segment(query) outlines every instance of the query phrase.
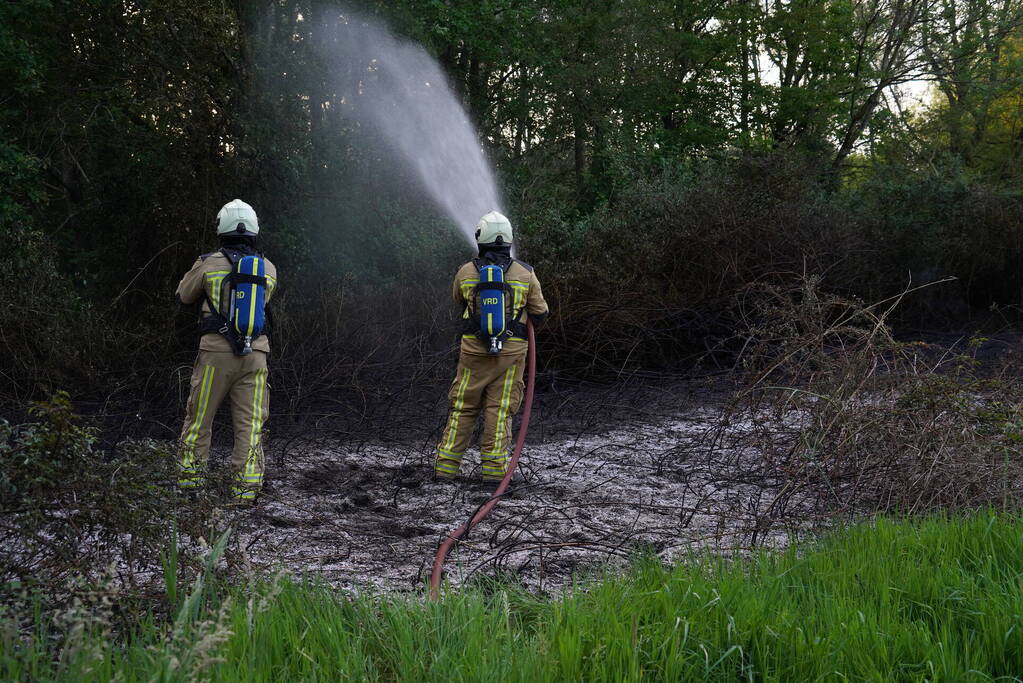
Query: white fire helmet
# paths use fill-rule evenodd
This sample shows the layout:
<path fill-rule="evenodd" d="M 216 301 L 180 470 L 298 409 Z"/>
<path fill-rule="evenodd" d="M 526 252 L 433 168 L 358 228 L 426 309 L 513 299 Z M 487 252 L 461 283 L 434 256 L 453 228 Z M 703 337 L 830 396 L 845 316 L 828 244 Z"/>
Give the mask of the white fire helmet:
<path fill-rule="evenodd" d="M 250 205 L 239 199 L 235 199 L 223 206 L 217 215 L 217 236 L 229 234 L 247 234 L 256 235 L 259 231 L 257 216 L 254 210 Z"/>
<path fill-rule="evenodd" d="M 477 225 L 476 236 L 477 243 L 482 245 L 503 244 L 511 244 L 513 240 L 513 234 L 512 227 L 508 218 L 496 211 L 491 211 L 482 217 Z"/>

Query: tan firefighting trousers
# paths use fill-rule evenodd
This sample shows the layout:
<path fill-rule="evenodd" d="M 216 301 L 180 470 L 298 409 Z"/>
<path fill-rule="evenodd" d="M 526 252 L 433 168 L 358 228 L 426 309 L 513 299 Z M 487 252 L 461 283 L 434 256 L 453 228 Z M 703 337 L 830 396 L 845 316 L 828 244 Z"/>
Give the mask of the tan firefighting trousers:
<path fill-rule="evenodd" d="M 261 441 L 262 429 L 268 411 L 267 354 L 257 350 L 245 356 L 237 356 L 231 352 L 200 351 L 193 370 L 190 394 L 179 447 L 180 467 L 179 487 L 192 488 L 202 485 L 210 448 L 213 420 L 217 410 L 224 398 L 229 395 L 231 400 L 234 435 L 234 446 L 231 459 L 235 475 L 233 494 L 243 500 L 253 500 L 262 486 L 264 467 L 264 455 Z"/>
<path fill-rule="evenodd" d="M 519 409 L 523 395 L 523 373 L 525 362 L 525 353 L 501 355 L 478 355 L 461 352 L 455 378 L 449 392 L 449 418 L 437 448 L 435 467 L 436 477 L 453 478 L 458 474 L 462 456 L 468 446 L 480 411 L 485 409 L 485 423 L 480 445 L 482 475 L 485 480 L 500 480 L 506 472 L 508 461 L 508 450 L 512 437 L 512 418 Z"/>

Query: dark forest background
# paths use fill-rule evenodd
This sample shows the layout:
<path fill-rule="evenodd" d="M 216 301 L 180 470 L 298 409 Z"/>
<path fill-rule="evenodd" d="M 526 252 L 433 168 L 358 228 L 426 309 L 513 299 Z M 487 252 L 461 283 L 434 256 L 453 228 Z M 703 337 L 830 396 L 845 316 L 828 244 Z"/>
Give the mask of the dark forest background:
<path fill-rule="evenodd" d="M 560 0 L 399 0 L 348 4 L 426 47 L 442 64 L 494 161 L 524 259 L 536 265 L 555 314 L 538 339 L 547 375 L 596 376 L 624 370 L 727 367 L 750 325 L 750 287 L 796 287 L 873 303 L 922 284 L 954 278 L 905 297 L 896 320 L 901 328 L 994 328 L 1015 323 L 1023 296 L 1023 44 L 1020 0 Z M 361 132 L 329 75 L 346 65 L 326 63 L 316 45 L 343 10 L 320 0 L 233 1 L 24 0 L 0 4 L 0 392 L 5 411 L 64 388 L 85 407 L 110 407 L 177 414 L 195 347 L 194 313 L 176 305 L 173 288 L 197 255 L 214 247 L 214 217 L 222 203 L 241 196 L 259 211 L 264 248 L 282 272 L 274 356 L 276 413 L 296 413 L 316 397 L 447 376 L 453 333 L 447 295 L 452 269 L 469 254 L 466 244 L 401 167 Z"/>

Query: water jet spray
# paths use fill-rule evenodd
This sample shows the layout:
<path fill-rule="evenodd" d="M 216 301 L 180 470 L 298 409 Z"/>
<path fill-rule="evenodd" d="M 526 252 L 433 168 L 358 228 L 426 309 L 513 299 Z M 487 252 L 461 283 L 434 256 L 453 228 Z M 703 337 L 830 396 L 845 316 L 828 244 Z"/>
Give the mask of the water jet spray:
<path fill-rule="evenodd" d="M 350 81 L 340 87 L 342 112 L 376 132 L 416 176 L 435 203 L 451 220 L 475 249 L 474 231 L 477 220 L 487 212 L 502 209 L 492 167 L 486 157 L 474 126 L 439 65 L 420 45 L 397 37 L 383 24 L 341 8 L 318 46 Z"/>

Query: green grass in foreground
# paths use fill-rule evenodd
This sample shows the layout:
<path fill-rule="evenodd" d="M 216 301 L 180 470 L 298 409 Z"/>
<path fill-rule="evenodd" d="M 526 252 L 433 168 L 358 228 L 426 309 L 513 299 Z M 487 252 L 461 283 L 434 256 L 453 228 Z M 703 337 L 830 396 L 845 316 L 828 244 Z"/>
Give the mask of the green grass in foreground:
<path fill-rule="evenodd" d="M 516 590 L 448 594 L 440 604 L 426 604 L 414 597 L 350 598 L 324 587 L 289 583 L 232 589 L 220 598 L 202 585 L 184 600 L 173 628 L 147 622 L 124 648 L 104 642 L 101 626 L 85 624 L 82 634 L 60 648 L 48 649 L 43 628 L 30 644 L 4 636 L 0 679 L 141 680 L 291 681 L 356 679 L 532 681 L 553 680 L 871 680 L 1012 680 L 1023 673 L 1023 518 L 987 513 L 964 519 L 868 524 L 835 535 L 810 553 L 764 554 L 744 562 L 704 561 L 667 570 L 652 560 L 639 561 L 632 572 L 555 601 L 540 600 Z"/>

